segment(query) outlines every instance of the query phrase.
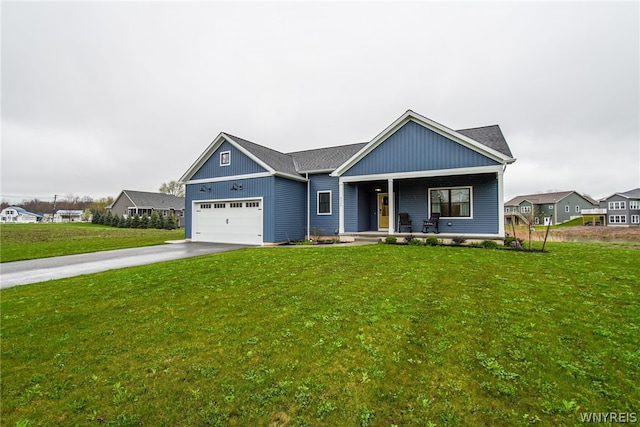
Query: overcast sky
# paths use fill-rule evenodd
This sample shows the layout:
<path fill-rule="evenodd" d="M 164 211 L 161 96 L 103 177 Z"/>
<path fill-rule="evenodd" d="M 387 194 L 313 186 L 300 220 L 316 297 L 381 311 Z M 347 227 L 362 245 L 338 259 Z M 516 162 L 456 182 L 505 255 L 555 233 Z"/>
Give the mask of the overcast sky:
<path fill-rule="evenodd" d="M 221 130 L 283 152 L 369 141 L 409 109 L 453 129 L 499 124 L 517 160 L 505 173 L 505 198 L 550 190 L 575 190 L 598 198 L 640 186 L 640 14 L 638 2 L 336 2 L 227 3 L 219 2 L 1 2 L 2 199 L 18 201 L 36 197 L 50 201 L 55 194 L 97 197 L 117 196 L 122 189 L 156 191 L 161 183 L 179 179 Z"/>

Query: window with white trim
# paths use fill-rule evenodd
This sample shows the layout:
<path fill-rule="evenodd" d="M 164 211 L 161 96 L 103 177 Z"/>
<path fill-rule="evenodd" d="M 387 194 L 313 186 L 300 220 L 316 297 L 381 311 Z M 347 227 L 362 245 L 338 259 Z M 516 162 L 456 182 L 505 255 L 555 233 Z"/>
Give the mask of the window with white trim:
<path fill-rule="evenodd" d="M 232 208 L 242 208 L 243 206 L 243 202 L 231 202 L 230 204 L 229 202 L 229 207 Z"/>
<path fill-rule="evenodd" d="M 626 209 L 626 202 L 624 201 L 614 201 L 608 203 L 609 209 L 610 210 L 622 210 Z"/>
<path fill-rule="evenodd" d="M 548 208 L 549 210 L 553 210 L 554 209 L 554 205 L 549 205 Z"/>
<path fill-rule="evenodd" d="M 214 203 L 213 208 L 216 209 L 224 209 L 226 207 L 226 203 Z"/>
<path fill-rule="evenodd" d="M 520 208 L 520 212 L 524 214 L 527 213 L 531 213 L 531 206 L 521 206 Z"/>
<path fill-rule="evenodd" d="M 453 187 L 451 188 L 442 188 L 430 189 L 430 210 L 431 214 L 435 213 L 439 213 L 442 218 L 452 217 L 471 218 L 471 196 L 471 187 Z"/>
<path fill-rule="evenodd" d="M 506 207 L 505 210 L 506 213 L 509 213 L 510 212 L 510 208 L 508 207 Z"/>
<path fill-rule="evenodd" d="M 609 215 L 609 224 L 625 224 L 627 223 L 627 219 L 626 215 Z"/>
<path fill-rule="evenodd" d="M 317 191 L 317 215 L 332 215 L 332 194 L 331 190 L 327 190 L 323 191 Z"/>
<path fill-rule="evenodd" d="M 220 166 L 229 166 L 231 163 L 231 152 L 229 151 L 222 151 L 224 152 L 220 152 Z"/>
<path fill-rule="evenodd" d="M 631 223 L 634 224 L 640 224 L 640 215 L 634 215 L 636 214 L 632 215 L 631 216 Z"/>
<path fill-rule="evenodd" d="M 570 212 L 570 207 L 569 205 L 565 205 L 565 212 L 568 213 Z"/>
<path fill-rule="evenodd" d="M 580 213 L 581 211 L 581 207 L 578 205 L 576 205 L 575 208 L 575 213 Z"/>
<path fill-rule="evenodd" d="M 246 202 L 246 207 L 248 208 L 255 207 L 259 207 L 259 204 L 261 204 L 257 201 L 253 201 L 255 202 Z"/>
<path fill-rule="evenodd" d="M 212 205 L 211 203 L 201 203 L 200 206 L 201 209 L 211 209 Z"/>
<path fill-rule="evenodd" d="M 634 210 L 640 210 L 640 201 L 629 201 L 629 209 Z"/>

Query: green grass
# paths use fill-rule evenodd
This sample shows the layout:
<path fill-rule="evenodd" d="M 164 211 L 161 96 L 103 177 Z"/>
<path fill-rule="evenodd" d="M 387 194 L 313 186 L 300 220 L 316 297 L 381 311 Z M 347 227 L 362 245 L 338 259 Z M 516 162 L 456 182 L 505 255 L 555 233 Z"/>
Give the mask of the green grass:
<path fill-rule="evenodd" d="M 122 229 L 91 224 L 75 223 L 69 224 L 10 224 L 0 226 L 0 262 L 5 262 L 84 253 L 108 250 L 161 244 L 168 240 L 184 239 L 184 229 L 174 231 L 150 229 Z"/>
<path fill-rule="evenodd" d="M 377 245 L 358 247 L 249 249 L 1 290 L 2 424 L 7 425 L 153 425 L 326 426 L 487 425 L 580 425 L 580 412 L 639 412 L 640 393 L 640 245 L 552 244 L 549 253 L 527 253 L 469 248 Z"/>

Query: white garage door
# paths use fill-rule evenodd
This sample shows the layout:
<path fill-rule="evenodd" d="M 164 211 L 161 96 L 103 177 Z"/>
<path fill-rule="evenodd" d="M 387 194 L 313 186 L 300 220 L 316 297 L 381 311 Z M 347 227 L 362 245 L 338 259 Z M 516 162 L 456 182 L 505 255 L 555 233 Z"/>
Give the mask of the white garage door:
<path fill-rule="evenodd" d="M 240 244 L 261 245 L 263 241 L 263 219 L 262 200 L 233 200 L 198 202 L 194 203 L 193 231 L 192 240 L 200 242 L 233 243 Z"/>

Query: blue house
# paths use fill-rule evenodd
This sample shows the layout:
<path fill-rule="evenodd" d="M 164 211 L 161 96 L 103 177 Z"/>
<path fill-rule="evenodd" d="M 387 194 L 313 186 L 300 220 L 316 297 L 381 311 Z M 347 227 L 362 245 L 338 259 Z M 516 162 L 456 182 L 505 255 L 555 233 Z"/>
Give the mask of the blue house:
<path fill-rule="evenodd" d="M 504 236 L 503 178 L 506 166 L 515 160 L 498 125 L 455 131 L 409 110 L 369 142 L 288 153 L 282 153 L 226 133 L 220 133 L 180 179 L 186 188 L 185 237 L 194 241 L 217 242 L 264 245 L 302 239 L 311 234 L 336 235 L 380 234 L 400 235 L 398 220 L 400 212 L 411 220 L 413 236 L 424 236 L 421 225 L 435 213 L 440 214 L 440 230 L 444 236 L 463 236 L 469 238 L 500 238 Z M 409 230 L 403 227 L 402 231 L 405 235 Z"/>

